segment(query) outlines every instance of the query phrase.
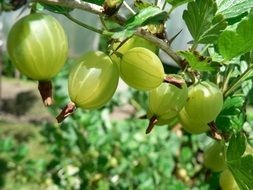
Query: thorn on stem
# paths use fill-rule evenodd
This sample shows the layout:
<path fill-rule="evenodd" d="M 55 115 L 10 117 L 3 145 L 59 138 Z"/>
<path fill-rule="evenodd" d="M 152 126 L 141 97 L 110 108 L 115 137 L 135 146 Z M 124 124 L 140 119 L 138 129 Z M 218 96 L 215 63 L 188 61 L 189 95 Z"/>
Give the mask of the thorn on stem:
<path fill-rule="evenodd" d="M 56 118 L 58 123 L 60 123 L 71 114 L 73 113 L 76 108 L 75 104 L 72 102 L 69 103 L 63 108 L 61 112 Z"/>
<path fill-rule="evenodd" d="M 172 43 L 178 36 L 183 30 L 182 28 L 181 30 L 170 39 L 168 43 L 171 45 Z"/>

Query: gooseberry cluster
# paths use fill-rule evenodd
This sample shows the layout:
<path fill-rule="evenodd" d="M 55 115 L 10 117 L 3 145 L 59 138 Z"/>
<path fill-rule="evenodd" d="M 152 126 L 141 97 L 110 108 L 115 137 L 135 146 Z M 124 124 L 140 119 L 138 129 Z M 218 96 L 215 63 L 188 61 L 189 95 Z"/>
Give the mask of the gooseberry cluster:
<path fill-rule="evenodd" d="M 148 108 L 146 117 L 151 121 L 145 133 L 150 133 L 155 124 L 160 125 L 166 124 L 173 118 L 178 117 L 184 129 L 189 132 L 195 134 L 204 132 L 209 129 L 208 124 L 214 121 L 222 109 L 223 101 L 222 93 L 214 83 L 204 81 L 195 83 L 188 88 L 183 74 L 165 74 L 164 68 L 162 63 L 157 55 L 158 49 L 154 44 L 138 36 L 135 35 L 124 42 L 113 42 L 109 55 L 99 51 L 90 52 L 77 59 L 69 75 L 68 86 L 69 94 L 71 101 L 62 111 L 57 118 L 58 122 L 61 122 L 78 107 L 86 109 L 96 109 L 105 105 L 112 97 L 116 90 L 120 76 L 130 87 L 140 90 L 148 91 Z M 39 89 L 45 105 L 52 105 L 52 87 L 50 79 L 58 73 L 64 64 L 67 58 L 68 46 L 66 35 L 62 27 L 54 17 L 40 13 L 34 13 L 20 19 L 13 27 L 10 32 L 7 43 L 9 55 L 13 63 L 20 72 L 32 79 L 39 81 Z"/>

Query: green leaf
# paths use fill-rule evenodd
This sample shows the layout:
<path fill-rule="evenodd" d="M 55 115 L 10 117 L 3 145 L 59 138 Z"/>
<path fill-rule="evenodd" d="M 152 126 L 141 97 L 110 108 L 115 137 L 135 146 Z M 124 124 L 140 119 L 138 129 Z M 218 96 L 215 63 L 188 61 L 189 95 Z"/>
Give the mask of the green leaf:
<path fill-rule="evenodd" d="M 49 11 L 60 14 L 64 14 L 68 13 L 73 10 L 73 8 L 69 8 L 56 5 L 52 5 L 44 3 L 39 3 L 45 8 L 43 9 L 47 9 Z"/>
<path fill-rule="evenodd" d="M 251 8 L 253 8 L 253 1 L 251 0 L 216 0 L 218 7 L 218 11 L 216 12 L 223 14 L 226 19 L 236 17 L 246 12 L 250 11 Z"/>
<path fill-rule="evenodd" d="M 125 40 L 126 38 L 130 37 L 134 34 L 135 30 L 137 27 L 152 23 L 158 23 L 162 21 L 166 18 L 167 14 L 166 12 L 156 7 L 149 7 L 144 9 L 143 9 L 136 15 L 130 18 L 126 23 L 124 30 L 117 32 L 116 31 L 112 37 L 112 38 L 117 39 L 121 41 Z"/>
<path fill-rule="evenodd" d="M 235 133 L 231 138 L 229 142 L 229 145 L 227 151 L 227 161 L 237 160 L 241 158 L 241 157 L 245 151 L 246 147 L 246 139 L 244 135 L 245 134 L 239 134 L 235 135 Z"/>
<path fill-rule="evenodd" d="M 119 41 L 123 41 L 128 38 L 132 36 L 134 34 L 135 30 L 130 29 L 130 30 L 127 29 L 119 32 L 115 32 L 112 37 L 114 39 L 118 39 Z"/>
<path fill-rule="evenodd" d="M 228 97 L 225 101 L 223 105 L 223 108 L 221 113 L 224 114 L 229 115 L 233 115 L 236 109 L 237 108 L 241 109 L 244 103 L 244 97 L 238 96 L 234 96 L 236 97 Z M 237 115 L 237 112 L 236 113 Z"/>
<path fill-rule="evenodd" d="M 22 144 L 20 145 L 19 145 L 16 151 L 16 153 L 13 158 L 14 160 L 19 162 L 20 161 L 25 158 L 25 157 L 28 153 L 28 151 L 29 151 L 27 146 L 23 144 Z"/>
<path fill-rule="evenodd" d="M 253 49 L 253 40 L 252 36 L 253 26 L 253 14 L 251 14 L 249 18 L 242 20 L 237 27 L 236 30 L 227 30 L 223 32 L 220 36 L 218 40 L 218 45 L 220 53 L 225 59 L 229 60 L 233 58 L 248 52 Z"/>
<path fill-rule="evenodd" d="M 251 155 L 246 155 L 240 159 L 227 162 L 228 167 L 241 190 L 249 190 L 253 189 L 253 156 Z"/>
<path fill-rule="evenodd" d="M 175 8 L 186 3 L 193 1 L 194 0 L 166 0 L 166 2 L 170 4 Z"/>
<path fill-rule="evenodd" d="M 189 163 L 187 162 L 191 161 L 193 155 L 192 154 L 192 150 L 188 147 L 183 147 L 181 151 L 179 159 L 181 163 Z"/>
<path fill-rule="evenodd" d="M 159 23 L 163 21 L 167 17 L 167 13 L 159 8 L 157 7 L 150 7 L 143 9 L 136 15 L 130 18 L 126 23 L 126 28 L 130 29 L 137 28 L 137 27 L 152 23 Z"/>
<path fill-rule="evenodd" d="M 103 4 L 105 0 L 82 0 L 82 1 L 91 3 L 99 5 L 103 5 Z"/>
<path fill-rule="evenodd" d="M 2 139 L 0 141 L 0 152 L 6 152 L 10 151 L 13 147 L 14 145 L 13 138 L 9 137 L 8 138 Z"/>
<path fill-rule="evenodd" d="M 206 57 L 201 56 L 196 52 L 193 53 L 188 51 L 181 51 L 177 53 L 186 59 L 186 60 L 189 64 L 193 70 L 202 71 L 207 71 L 212 72 L 210 71 L 215 71 L 215 68 L 211 66 L 211 59 Z"/>
<path fill-rule="evenodd" d="M 187 11 L 186 9 L 183 14 L 183 18 L 193 38 L 195 43 L 200 43 L 205 44 L 212 43 L 216 40 L 217 40 L 221 32 L 226 28 L 227 24 L 227 22 L 226 22 L 221 14 L 216 15 L 217 7 L 217 6 L 213 0 L 197 0 L 194 2 L 190 2 L 187 7 Z"/>
<path fill-rule="evenodd" d="M 231 133 L 229 132 L 233 131 L 240 131 L 245 121 L 245 112 L 240 111 L 243 109 L 245 98 L 244 96 L 233 96 L 235 97 L 230 97 L 226 98 L 225 102 L 224 102 L 222 111 L 216 119 L 216 123 L 219 129 L 225 132 Z"/>

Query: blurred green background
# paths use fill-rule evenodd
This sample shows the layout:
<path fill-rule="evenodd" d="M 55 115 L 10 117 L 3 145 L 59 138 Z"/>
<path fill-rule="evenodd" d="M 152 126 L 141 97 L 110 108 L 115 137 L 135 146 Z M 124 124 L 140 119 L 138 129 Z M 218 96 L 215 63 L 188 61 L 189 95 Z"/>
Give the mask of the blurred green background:
<path fill-rule="evenodd" d="M 205 135 L 190 135 L 184 132 L 176 122 L 163 126 L 157 126 L 150 135 L 145 135 L 145 130 L 149 122 L 138 118 L 145 114 L 146 102 L 146 93 L 127 88 L 122 82 L 112 100 L 103 108 L 91 111 L 78 109 L 75 114 L 64 121 L 61 125 L 57 124 L 54 118 L 69 100 L 67 92 L 67 81 L 68 73 L 74 58 L 79 56 L 87 51 L 106 48 L 106 40 L 66 19 L 61 16 L 57 16 L 63 25 L 68 35 L 70 44 L 69 59 L 62 71 L 53 79 L 55 105 L 48 109 L 44 107 L 36 89 L 37 84 L 23 76 L 12 66 L 6 52 L 5 42 L 8 31 L 14 22 L 22 15 L 27 14 L 18 11 L 10 13 L 2 13 L 1 18 L 1 44 L 2 49 L 1 64 L 0 98 L 1 102 L 0 119 L 0 189 L 7 190 L 65 190 L 92 189 L 105 190 L 109 189 L 172 190 L 212 190 L 219 189 L 218 184 L 219 174 L 213 173 L 203 167 L 203 149 L 212 140 Z M 168 24 L 168 35 L 172 36 L 185 26 L 176 18 L 182 18 L 176 14 L 182 14 L 183 7 L 174 12 Z M 183 34 L 173 44 L 175 49 L 186 49 L 181 44 L 186 45 L 190 38 L 187 30 L 183 30 Z M 73 15 L 80 19 L 85 18 L 87 22 L 96 26 L 97 18 L 76 10 Z M 167 65 L 167 70 L 172 73 L 176 68 Z M 171 61 L 161 53 L 162 58 L 167 64 Z M 175 27 L 170 27 L 173 22 Z"/>

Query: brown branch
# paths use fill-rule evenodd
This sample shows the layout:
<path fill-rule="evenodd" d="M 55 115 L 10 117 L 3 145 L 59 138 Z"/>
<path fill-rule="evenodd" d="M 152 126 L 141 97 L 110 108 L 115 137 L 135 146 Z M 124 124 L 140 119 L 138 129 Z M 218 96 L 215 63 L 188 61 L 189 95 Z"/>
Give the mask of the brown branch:
<path fill-rule="evenodd" d="M 181 89 L 182 89 L 182 85 L 186 83 L 185 82 L 183 79 L 179 79 L 175 77 L 171 76 L 167 75 L 169 76 L 165 76 L 164 78 L 164 82 L 169 83 Z"/>
<path fill-rule="evenodd" d="M 79 0 L 31 0 L 34 2 L 44 3 L 47 4 L 56 5 L 69 8 L 84 10 L 84 11 L 89 12 L 95 14 L 99 16 L 103 16 L 104 14 L 104 8 L 101 6 L 94 4 L 86 2 Z M 120 24 L 123 25 L 126 19 L 125 18 L 121 16 L 116 14 L 109 18 L 116 21 Z"/>
<path fill-rule="evenodd" d="M 170 46 L 170 45 L 161 39 L 158 38 L 145 30 L 140 28 L 140 29 L 135 32 L 135 36 L 136 35 L 145 39 L 153 43 L 158 47 L 164 51 L 167 54 L 183 69 L 185 68 L 186 64 L 186 62 L 179 56 L 176 53 Z"/>

